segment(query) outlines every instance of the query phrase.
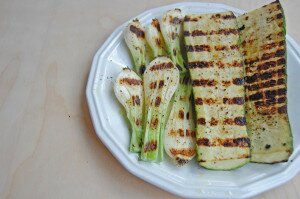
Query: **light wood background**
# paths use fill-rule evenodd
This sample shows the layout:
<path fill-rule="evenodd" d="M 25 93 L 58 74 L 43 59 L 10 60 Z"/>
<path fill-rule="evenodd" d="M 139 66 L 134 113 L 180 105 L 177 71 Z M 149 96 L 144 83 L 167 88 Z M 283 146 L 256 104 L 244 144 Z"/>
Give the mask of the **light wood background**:
<path fill-rule="evenodd" d="M 116 0 L 21 0 L 0 0 L 0 198 L 50 199 L 55 198 L 70 199 L 79 198 L 178 198 L 141 180 L 127 172 L 110 153 L 97 137 L 93 128 L 87 106 L 85 94 L 85 89 L 88 75 L 94 54 L 114 29 L 130 18 L 148 9 L 176 2 L 171 0 L 166 1 L 158 0 L 149 1 L 145 0 L 128 1 Z M 282 1 L 287 21 L 287 32 L 300 44 L 300 28 L 299 24 L 300 12 L 300 1 L 296 0 Z M 256 198 L 300 198 L 300 174 L 290 182 L 282 186 L 260 195 Z M 219 0 L 218 3 L 225 3 L 238 8 L 250 10 L 261 6 L 271 1 L 245 0 Z"/>

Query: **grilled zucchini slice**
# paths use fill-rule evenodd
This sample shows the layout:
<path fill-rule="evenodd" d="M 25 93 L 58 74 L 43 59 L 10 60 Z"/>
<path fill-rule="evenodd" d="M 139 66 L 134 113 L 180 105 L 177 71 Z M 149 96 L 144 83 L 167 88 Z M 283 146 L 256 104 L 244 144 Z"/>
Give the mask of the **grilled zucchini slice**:
<path fill-rule="evenodd" d="M 140 152 L 142 143 L 142 120 L 143 98 L 143 87 L 141 78 L 133 71 L 128 68 L 124 68 L 118 76 L 114 85 L 114 91 L 115 95 L 121 104 L 122 104 L 126 111 L 128 120 L 129 120 L 131 127 L 131 139 L 129 147 L 129 152 Z"/>
<path fill-rule="evenodd" d="M 229 170 L 240 167 L 249 162 L 250 154 L 250 142 L 247 135 L 244 102 L 245 104 L 244 75 L 242 59 L 239 49 L 239 33 L 236 18 L 232 12 L 223 12 L 223 13 L 192 15 L 187 15 L 184 20 L 184 36 L 189 68 L 193 89 L 194 99 L 197 118 L 196 129 L 198 163 L 205 168 L 216 170 Z"/>
<path fill-rule="evenodd" d="M 143 144 L 140 158 L 144 161 L 154 162 L 158 162 L 162 161 L 163 157 L 163 135 L 165 127 L 166 121 L 167 111 L 169 103 L 173 95 L 177 88 L 179 81 L 179 71 L 170 59 L 166 57 L 158 57 L 151 62 L 146 68 L 144 75 L 144 82 L 143 82 L 145 102 L 145 114 L 146 114 L 144 119 L 145 123 L 144 125 L 145 127 L 143 139 Z"/>
<path fill-rule="evenodd" d="M 246 83 L 246 115 L 248 132 L 251 142 L 251 162 L 271 163 L 287 161 L 293 150 L 292 136 L 287 111 L 287 97 L 286 52 L 285 29 L 285 22 L 283 10 L 278 0 L 263 7 L 245 14 L 241 16 L 237 19 L 240 30 L 241 45 L 243 51 L 246 75 L 245 79 Z"/>

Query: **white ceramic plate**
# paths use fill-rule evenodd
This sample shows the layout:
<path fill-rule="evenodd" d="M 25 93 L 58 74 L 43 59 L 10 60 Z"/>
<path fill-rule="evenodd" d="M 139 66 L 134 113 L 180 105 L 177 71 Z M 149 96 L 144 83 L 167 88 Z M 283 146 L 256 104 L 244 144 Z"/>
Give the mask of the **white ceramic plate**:
<path fill-rule="evenodd" d="M 249 197 L 280 185 L 286 182 L 296 175 L 300 169 L 300 127 L 300 107 L 298 103 L 300 98 L 300 49 L 291 37 L 287 36 L 288 62 L 288 95 L 289 101 L 288 110 L 294 138 L 294 153 L 288 162 L 271 165 L 257 164 L 250 163 L 239 169 L 231 171 L 212 171 L 201 168 L 194 160 L 183 167 L 179 168 L 173 165 L 166 155 L 164 161 L 159 164 L 152 164 L 138 161 L 138 158 L 136 154 L 129 153 L 128 149 L 130 133 L 125 119 L 121 113 L 122 108 L 115 97 L 113 91 L 113 83 L 117 75 L 123 67 L 132 66 L 130 55 L 123 39 L 123 30 L 128 22 L 115 30 L 95 55 L 90 73 L 86 92 L 90 111 L 97 134 L 102 141 L 115 157 L 119 160 L 121 164 L 133 174 L 144 180 L 172 193 L 183 197 L 194 198 L 242 198 Z M 134 18 L 139 18 L 143 25 L 148 25 L 152 18 L 159 18 L 166 11 L 173 8 L 179 8 L 185 13 L 205 13 L 214 12 L 233 11 L 236 15 L 240 15 L 244 11 L 222 4 L 200 3 L 180 3 L 149 10 Z"/>

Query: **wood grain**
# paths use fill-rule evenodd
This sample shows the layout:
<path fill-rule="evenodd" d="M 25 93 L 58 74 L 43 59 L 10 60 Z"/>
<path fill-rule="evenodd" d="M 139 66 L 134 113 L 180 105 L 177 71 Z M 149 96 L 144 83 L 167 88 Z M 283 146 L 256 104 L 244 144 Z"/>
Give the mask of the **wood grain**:
<path fill-rule="evenodd" d="M 126 171 L 109 152 L 97 137 L 94 131 L 86 104 L 85 91 L 86 83 L 92 59 L 96 51 L 115 28 L 132 17 L 148 9 L 176 2 L 172 0 L 163 1 L 159 0 L 148 1 L 144 0 L 126 1 L 119 0 L 61 1 L 57 0 L 47 1 L 28 0 L 20 1 L 0 0 L 0 6 L 0 153 L 0 198 L 124 198 L 167 198 L 176 198 L 176 197 L 133 176 Z M 300 198 L 300 174 L 287 184 L 258 196 L 255 198 Z M 286 13 L 288 33 L 300 44 L 299 28 L 298 24 L 300 1 L 282 1 Z M 253 1 L 226 0 L 217 2 L 228 4 L 238 8 L 250 10 L 261 6 L 271 1 L 251 0 Z"/>

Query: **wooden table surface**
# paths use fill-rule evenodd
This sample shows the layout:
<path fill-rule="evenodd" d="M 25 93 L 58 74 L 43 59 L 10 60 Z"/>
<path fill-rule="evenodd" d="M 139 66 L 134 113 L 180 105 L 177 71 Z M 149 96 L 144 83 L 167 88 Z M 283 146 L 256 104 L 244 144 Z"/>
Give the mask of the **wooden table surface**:
<path fill-rule="evenodd" d="M 97 50 L 114 29 L 132 17 L 148 9 L 176 2 L 171 0 L 166 1 L 158 0 L 149 1 L 145 0 L 128 1 L 116 0 L 77 0 L 53 1 L 39 0 L 0 0 L 0 7 L 0 179 L 0 198 L 23 198 L 27 199 L 64 198 L 178 198 L 145 182 L 127 172 L 111 154 L 97 137 L 92 125 L 85 96 L 85 88 L 93 56 Z M 287 32 L 300 44 L 299 8 L 300 1 L 291 0 L 282 2 L 287 17 Z M 293 180 L 282 186 L 257 196 L 256 198 L 300 198 L 300 173 Z M 248 1 L 232 0 L 222 1 L 218 3 L 223 3 L 246 10 L 257 8 L 269 2 L 254 0 Z"/>

